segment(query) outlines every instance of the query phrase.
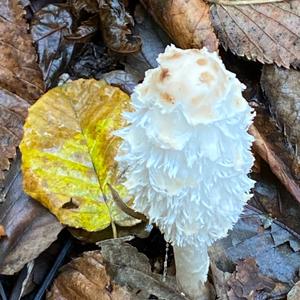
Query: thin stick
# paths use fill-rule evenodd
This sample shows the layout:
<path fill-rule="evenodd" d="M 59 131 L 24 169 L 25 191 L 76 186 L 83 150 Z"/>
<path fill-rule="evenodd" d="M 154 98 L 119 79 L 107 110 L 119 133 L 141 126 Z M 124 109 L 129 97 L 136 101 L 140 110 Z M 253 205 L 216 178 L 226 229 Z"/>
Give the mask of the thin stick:
<path fill-rule="evenodd" d="M 2 300 L 7 300 L 7 298 L 2 284 L 0 280 L 0 295 L 2 298 Z"/>
<path fill-rule="evenodd" d="M 240 5 L 246 5 L 259 4 L 276 3 L 281 2 L 285 2 L 282 0 L 207 0 L 208 3 L 223 5 L 233 6 Z"/>
<path fill-rule="evenodd" d="M 34 300 L 41 300 L 45 297 L 44 296 L 46 290 L 52 282 L 59 268 L 62 264 L 72 245 L 72 241 L 73 240 L 69 239 L 64 246 L 58 256 L 55 262 L 50 271 L 46 277 L 44 281 L 39 290 L 34 298 Z"/>
<path fill-rule="evenodd" d="M 163 270 L 163 276 L 162 281 L 165 282 L 166 280 L 167 275 L 168 259 L 169 245 L 168 241 L 166 244 L 165 256 Z"/>

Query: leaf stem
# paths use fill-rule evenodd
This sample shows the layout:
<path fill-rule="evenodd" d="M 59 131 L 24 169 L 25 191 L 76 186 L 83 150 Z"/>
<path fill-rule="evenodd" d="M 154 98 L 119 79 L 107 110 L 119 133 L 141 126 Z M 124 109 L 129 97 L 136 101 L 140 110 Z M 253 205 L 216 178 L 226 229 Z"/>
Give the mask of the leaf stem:
<path fill-rule="evenodd" d="M 111 224 L 112 228 L 113 236 L 114 239 L 118 237 L 117 230 L 116 226 L 113 220 L 112 219 Z"/>
<path fill-rule="evenodd" d="M 147 222 L 148 220 L 145 215 L 135 211 L 128 206 L 123 201 L 116 190 L 108 183 L 107 184 L 111 191 L 113 199 L 119 208 L 125 213 L 130 216 L 134 218 L 142 221 Z"/>

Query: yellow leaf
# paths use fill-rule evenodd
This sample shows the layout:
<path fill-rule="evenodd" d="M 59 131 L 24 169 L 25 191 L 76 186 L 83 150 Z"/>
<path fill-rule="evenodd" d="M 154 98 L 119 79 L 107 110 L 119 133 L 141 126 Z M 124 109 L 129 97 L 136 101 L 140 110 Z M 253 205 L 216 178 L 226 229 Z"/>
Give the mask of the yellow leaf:
<path fill-rule="evenodd" d="M 121 116 L 122 112 L 129 109 L 130 105 L 129 96 L 118 88 L 113 87 L 102 81 L 80 79 L 62 86 L 54 88 L 41 97 L 29 110 L 29 114 L 24 129 L 24 136 L 20 146 L 23 161 L 22 166 L 24 177 L 24 188 L 27 194 L 39 201 L 51 211 L 63 224 L 92 231 L 102 230 L 111 224 L 111 216 L 112 198 L 106 183 L 112 184 L 122 197 L 126 197 L 126 191 L 119 181 L 117 164 L 114 159 L 120 143 L 120 138 L 114 136 L 112 132 L 124 126 L 125 122 Z M 115 219 L 122 218 L 118 213 Z"/>

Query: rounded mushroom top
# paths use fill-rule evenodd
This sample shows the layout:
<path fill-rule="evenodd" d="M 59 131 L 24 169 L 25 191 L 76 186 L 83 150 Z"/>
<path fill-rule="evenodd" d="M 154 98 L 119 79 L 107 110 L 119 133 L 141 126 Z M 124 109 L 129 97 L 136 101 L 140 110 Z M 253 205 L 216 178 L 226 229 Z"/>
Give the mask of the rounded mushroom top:
<path fill-rule="evenodd" d="M 166 48 L 165 52 L 159 55 L 158 59 L 159 67 L 146 71 L 144 82 L 136 87 L 135 92 L 142 102 L 159 106 L 162 111 L 169 112 L 173 111 L 179 106 L 189 124 L 193 125 L 206 124 L 225 118 L 227 118 L 239 111 L 244 110 L 247 106 L 246 100 L 242 97 L 241 91 L 246 87 L 236 79 L 235 74 L 225 69 L 224 65 L 216 53 L 211 53 L 205 48 L 200 50 L 196 49 L 183 50 L 171 45 Z M 226 102 L 226 107 L 223 106 Z"/>

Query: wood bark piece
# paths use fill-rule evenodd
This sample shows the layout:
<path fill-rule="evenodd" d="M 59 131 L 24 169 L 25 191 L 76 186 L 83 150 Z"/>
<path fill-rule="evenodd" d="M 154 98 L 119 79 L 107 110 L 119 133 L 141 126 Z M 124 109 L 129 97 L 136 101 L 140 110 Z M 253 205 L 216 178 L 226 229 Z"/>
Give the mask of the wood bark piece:
<path fill-rule="evenodd" d="M 178 46 L 182 48 L 199 48 L 206 47 L 212 51 L 216 51 L 218 48 L 218 41 L 211 24 L 209 12 L 209 5 L 201 0 L 167 0 L 163 1 L 159 0 L 142 0 L 141 2 L 154 18 L 167 33 L 175 43 Z"/>
<path fill-rule="evenodd" d="M 28 106 L 36 100 L 43 91 L 43 83 L 41 73 L 36 62 L 36 57 L 32 42 L 31 36 L 27 33 L 27 25 L 23 16 L 24 13 L 17 0 L 2 0 L 0 3 L 0 188 L 3 183 L 4 175 L 4 171 L 8 170 L 10 165 L 10 160 L 14 158 L 16 154 L 15 148 L 18 146 L 22 135 L 22 128 L 27 112 Z"/>

